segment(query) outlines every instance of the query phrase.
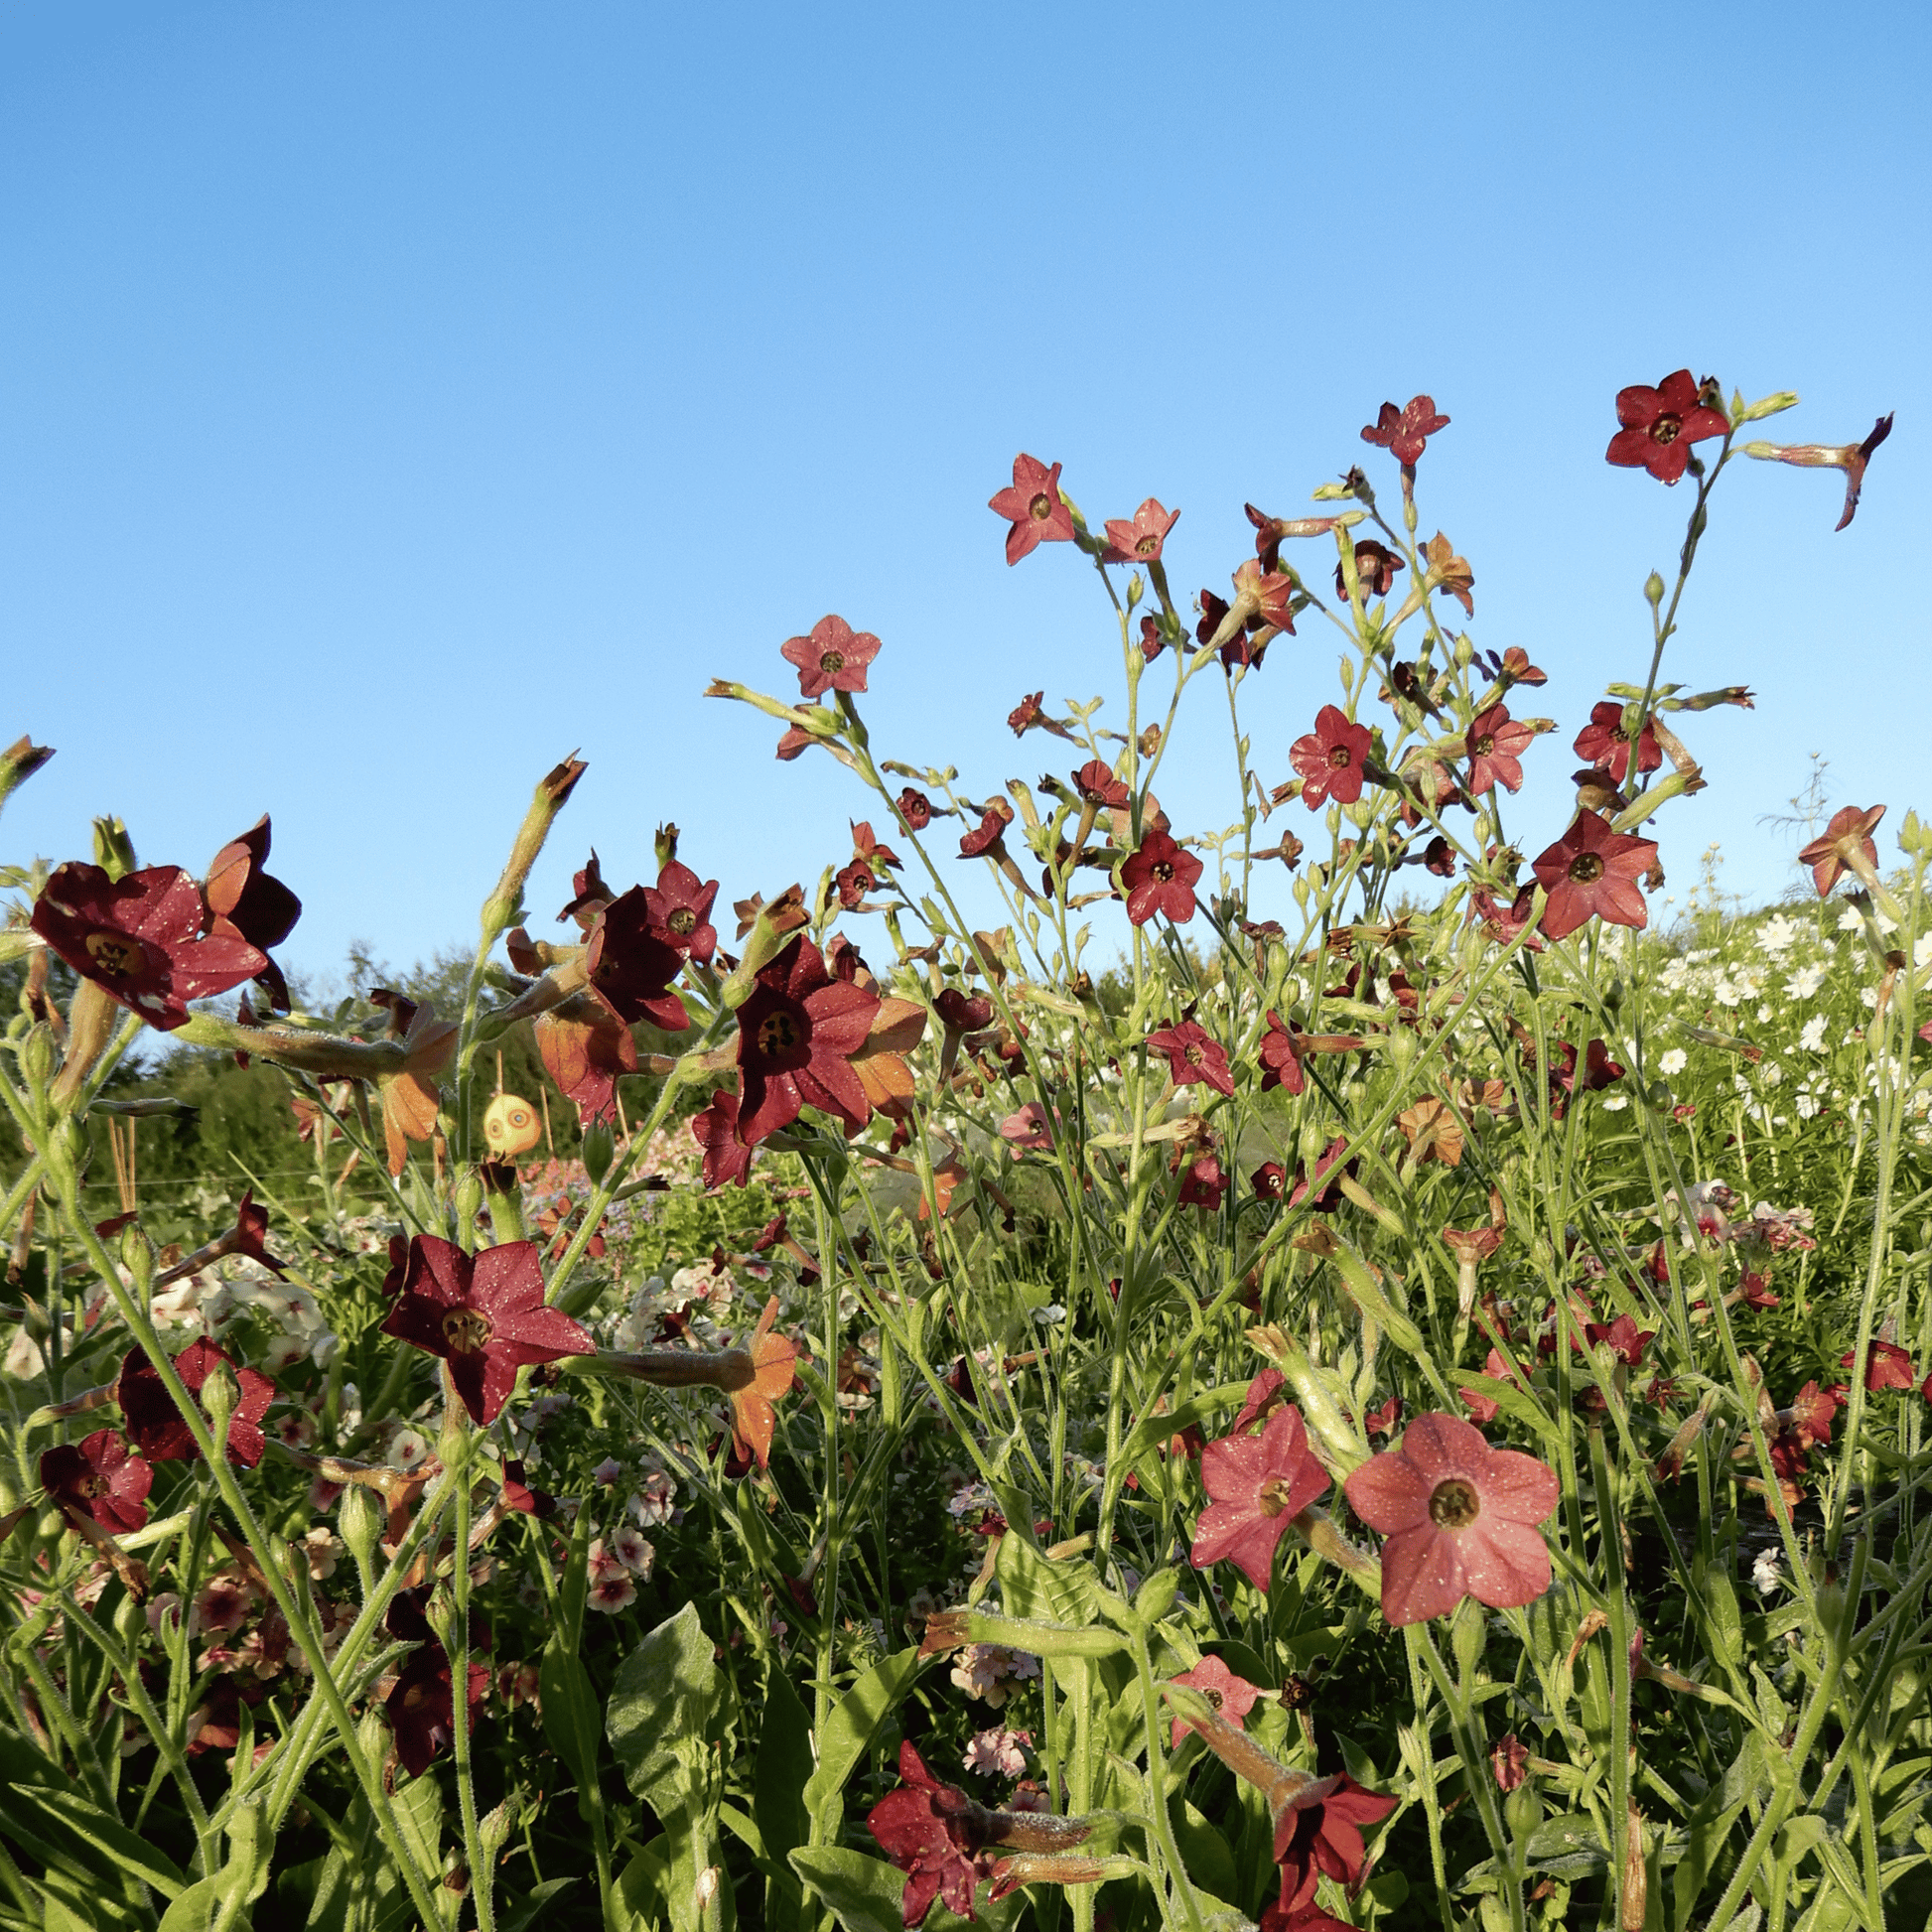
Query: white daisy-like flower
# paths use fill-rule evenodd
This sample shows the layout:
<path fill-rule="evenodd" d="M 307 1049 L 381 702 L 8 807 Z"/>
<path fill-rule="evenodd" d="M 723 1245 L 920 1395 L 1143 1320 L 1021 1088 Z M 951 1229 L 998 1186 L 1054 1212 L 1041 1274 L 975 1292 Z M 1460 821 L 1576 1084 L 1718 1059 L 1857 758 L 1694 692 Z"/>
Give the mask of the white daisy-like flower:
<path fill-rule="evenodd" d="M 1688 1062 L 1687 1051 L 1678 1047 L 1671 1047 L 1662 1054 L 1659 1061 L 1660 1071 L 1667 1076 L 1674 1076 L 1683 1071 Z"/>
<path fill-rule="evenodd" d="M 1601 1103 L 1602 1110 L 1608 1112 L 1617 1112 L 1625 1109 L 1629 1105 L 1628 1096 L 1619 1092 L 1605 1096 Z"/>
<path fill-rule="evenodd" d="M 1784 982 L 1784 991 L 1788 997 L 1795 999 L 1809 999 L 1816 993 L 1826 976 L 1826 969 L 1824 965 L 1815 962 L 1800 969 Z"/>
<path fill-rule="evenodd" d="M 1823 1050 L 1826 1021 L 1822 1015 L 1814 1015 L 1802 1029 L 1798 1037 L 1800 1049 L 1811 1052 L 1817 1052 Z"/>
<path fill-rule="evenodd" d="M 1841 932 L 1856 932 L 1862 929 L 1863 920 L 1857 908 L 1847 903 L 1838 918 L 1837 927 Z"/>

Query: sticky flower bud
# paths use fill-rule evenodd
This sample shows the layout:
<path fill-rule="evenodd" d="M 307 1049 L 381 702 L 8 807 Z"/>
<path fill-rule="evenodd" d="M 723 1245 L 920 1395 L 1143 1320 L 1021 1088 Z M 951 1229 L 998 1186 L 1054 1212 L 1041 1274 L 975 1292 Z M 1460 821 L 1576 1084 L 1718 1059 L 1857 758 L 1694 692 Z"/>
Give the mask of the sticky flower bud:
<path fill-rule="evenodd" d="M 338 1530 L 360 1569 L 366 1570 L 373 1564 L 384 1521 L 384 1512 L 374 1493 L 362 1485 L 351 1485 L 345 1490 L 338 1507 Z"/>
<path fill-rule="evenodd" d="M 116 883 L 137 868 L 138 862 L 125 826 L 118 817 L 109 815 L 93 820 L 93 842 L 94 862 Z"/>
<path fill-rule="evenodd" d="M 601 1183 L 611 1168 L 615 1155 L 615 1140 L 609 1121 L 600 1119 L 594 1122 L 584 1131 L 582 1145 L 582 1158 L 587 1172 L 594 1183 Z"/>
<path fill-rule="evenodd" d="M 1097 1626 L 1068 1626 L 967 1609 L 941 1612 L 927 1618 L 919 1655 L 933 1656 L 969 1643 L 995 1643 L 1040 1656 L 1095 1658 L 1117 1654 L 1129 1648 L 1125 1636 Z"/>

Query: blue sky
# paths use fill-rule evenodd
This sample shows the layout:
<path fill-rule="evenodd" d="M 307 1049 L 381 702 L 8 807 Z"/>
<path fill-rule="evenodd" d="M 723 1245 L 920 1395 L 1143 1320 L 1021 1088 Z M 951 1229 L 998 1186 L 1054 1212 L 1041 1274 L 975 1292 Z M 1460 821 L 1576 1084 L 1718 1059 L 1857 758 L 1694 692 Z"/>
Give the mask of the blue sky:
<path fill-rule="evenodd" d="M 957 764 L 976 795 L 1060 761 L 1003 725 L 1023 690 L 1085 698 L 1118 689 L 1115 632 L 1089 572 L 1063 547 L 1008 571 L 987 501 L 1021 448 L 1054 461 L 1089 516 L 1125 515 L 1150 492 L 1184 509 L 1168 553 L 1177 593 L 1217 587 L 1251 549 L 1243 498 L 1287 514 L 1353 460 L 1378 403 L 1428 389 L 1454 421 L 1424 459 L 1423 511 L 1474 565 L 1478 645 L 1523 645 L 1552 675 L 1538 706 L 1565 722 L 1511 827 L 1532 852 L 1563 828 L 1572 736 L 1606 678 L 1641 678 L 1648 654 L 1643 576 L 1674 558 L 1689 495 L 1602 464 L 1616 389 L 1689 364 L 1752 395 L 1791 386 L 1805 403 L 1765 433 L 1836 444 L 1899 412 L 1853 529 L 1835 536 L 1839 478 L 1753 464 L 1726 478 L 1666 676 L 1756 687 L 1759 708 L 1691 722 L 1712 786 L 1660 822 L 1674 895 L 1717 841 L 1733 891 L 1768 895 L 1788 882 L 1791 841 L 1759 827 L 1827 757 L 1835 801 L 1927 806 L 1915 555 L 1926 516 L 1929 13 L 1921 7 L 1440 7 L 775 8 L 60 4 L 0 16 L 0 424 L 5 738 L 26 729 L 61 752 L 7 811 L 6 857 L 81 855 L 90 814 L 118 810 L 147 860 L 201 868 L 227 836 L 272 810 L 276 869 L 308 906 L 284 956 L 326 976 L 356 937 L 397 963 L 467 937 L 534 777 L 576 746 L 591 765 L 531 891 L 545 924 L 592 842 L 620 885 L 647 871 L 657 821 L 685 827 L 685 856 L 737 897 L 842 861 L 861 795 L 828 759 L 775 764 L 768 722 L 699 695 L 714 674 L 786 688 L 778 644 L 831 610 L 885 638 L 867 716 L 885 754 Z M 1243 690 L 1257 765 L 1273 780 L 1334 683 L 1335 651 L 1308 624 Z M 1220 824 L 1233 806 L 1224 704 L 1203 689 L 1162 790 L 1181 825 Z"/>

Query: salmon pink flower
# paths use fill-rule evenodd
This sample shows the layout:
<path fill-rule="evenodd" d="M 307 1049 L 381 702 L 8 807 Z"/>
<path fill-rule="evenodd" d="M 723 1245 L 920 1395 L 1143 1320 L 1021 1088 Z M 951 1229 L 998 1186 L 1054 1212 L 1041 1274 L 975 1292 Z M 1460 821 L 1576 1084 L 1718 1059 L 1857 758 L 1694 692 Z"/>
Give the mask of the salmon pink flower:
<path fill-rule="evenodd" d="M 201 1459 L 200 1449 L 161 1377 L 143 1350 L 138 1346 L 128 1352 L 115 1385 L 115 1397 L 134 1445 L 149 1461 Z M 198 1396 L 209 1373 L 217 1367 L 227 1367 L 240 1388 L 230 1416 L 227 1441 L 227 1461 L 245 1467 L 256 1467 L 265 1451 L 265 1439 L 259 1423 L 276 1391 L 269 1377 L 250 1367 L 238 1367 L 213 1343 L 202 1338 L 174 1358 L 175 1370 L 190 1393 Z"/>
<path fill-rule="evenodd" d="M 742 1348 L 728 1352 L 741 1360 L 733 1371 L 742 1378 L 727 1392 L 733 1415 L 734 1449 L 740 1457 L 754 1459 L 759 1468 L 767 1468 L 775 1419 L 774 1402 L 792 1387 L 799 1347 L 789 1337 L 773 1331 L 780 1305 L 775 1296 L 770 1298 Z"/>
<path fill-rule="evenodd" d="M 1724 413 L 1701 402 L 1700 386 L 1687 367 L 1664 377 L 1657 386 L 1631 385 L 1618 392 L 1615 405 L 1620 429 L 1607 446 L 1606 462 L 1619 467 L 1644 467 L 1658 481 L 1674 485 L 1686 472 L 1693 443 L 1728 433 L 1729 425 Z"/>
<path fill-rule="evenodd" d="M 1291 1795 L 1276 1817 L 1274 1851 L 1282 1871 L 1281 1906 L 1292 1915 L 1311 1908 L 1319 1876 L 1325 1875 L 1348 1888 L 1358 1884 L 1366 1868 L 1367 1855 L 1361 1832 L 1363 1826 L 1379 1823 L 1398 1807 L 1398 1799 L 1369 1791 L 1344 1774 L 1310 1782 Z"/>
<path fill-rule="evenodd" d="M 829 975 L 818 948 L 801 932 L 757 975 L 755 990 L 739 1011 L 738 1060 L 741 1068 L 739 1138 L 749 1148 L 791 1124 L 805 1105 L 841 1117 L 855 1133 L 872 1116 L 872 1104 L 850 1060 L 862 1047 L 880 1004 L 878 993 Z"/>
<path fill-rule="evenodd" d="M 684 1005 L 670 986 L 685 962 L 677 949 L 670 943 L 661 922 L 652 917 L 650 890 L 637 886 L 600 909 L 589 936 L 585 961 L 591 989 L 625 1026 L 646 1022 L 672 1033 L 684 1031 L 690 1025 Z M 660 909 L 667 902 L 658 895 Z"/>
<path fill-rule="evenodd" d="M 1516 1790 L 1525 1782 L 1530 1752 L 1512 1730 L 1498 1740 L 1490 1752 L 1491 1771 L 1498 1789 L 1506 1793 Z"/>
<path fill-rule="evenodd" d="M 1597 813 L 1584 809 L 1563 839 L 1546 850 L 1534 863 L 1533 873 L 1548 895 L 1541 930 L 1553 941 L 1564 938 L 1596 915 L 1611 923 L 1642 929 L 1647 923 L 1647 908 L 1636 881 L 1656 859 L 1655 842 L 1613 832 L 1608 821 Z"/>
<path fill-rule="evenodd" d="M 719 888 L 717 881 L 702 882 L 692 870 L 674 859 L 663 865 L 655 888 L 642 888 L 651 934 L 682 957 L 708 964 L 715 953 L 717 934 L 711 919 L 711 909 Z"/>
<path fill-rule="evenodd" d="M 1512 719 L 1506 705 L 1498 704 L 1474 716 L 1465 739 L 1465 752 L 1470 767 L 1468 790 L 1475 795 L 1486 793 L 1499 781 L 1512 793 L 1520 789 L 1524 777 L 1520 759 L 1537 735 L 1529 725 Z"/>
<path fill-rule="evenodd" d="M 1849 869 L 1866 884 L 1877 878 L 1877 851 L 1871 834 L 1888 808 L 1882 804 L 1869 808 L 1846 807 L 1835 813 L 1823 835 L 1805 846 L 1798 855 L 1800 863 L 1811 866 L 1818 897 L 1825 897 Z"/>
<path fill-rule="evenodd" d="M 1028 1151 L 1050 1151 L 1054 1145 L 1049 1117 L 1037 1101 L 1031 1101 L 1001 1122 L 999 1132 L 1010 1148 L 1015 1158 Z"/>
<path fill-rule="evenodd" d="M 1867 1393 L 1912 1388 L 1917 1378 L 1908 1352 L 1888 1341 L 1874 1339 L 1868 1344 L 1864 1376 Z M 1854 1352 L 1849 1351 L 1840 1358 L 1839 1366 L 1849 1368 L 1854 1364 Z"/>
<path fill-rule="evenodd" d="M 1121 875 L 1130 922 L 1144 925 L 1159 912 L 1177 924 L 1191 919 L 1195 909 L 1194 887 L 1203 872 L 1202 862 L 1181 848 L 1165 832 L 1149 831 L 1138 848 L 1122 864 Z"/>
<path fill-rule="evenodd" d="M 1389 400 L 1381 406 L 1376 425 L 1362 428 L 1361 437 L 1364 442 L 1388 449 L 1404 466 L 1414 466 L 1424 452 L 1427 438 L 1448 427 L 1450 419 L 1439 413 L 1432 397 L 1421 393 L 1400 410 Z"/>
<path fill-rule="evenodd" d="M 1113 519 L 1105 523 L 1105 533 L 1111 549 L 1111 562 L 1151 563 L 1161 559 L 1165 539 L 1179 515 L 1179 510 L 1168 512 L 1158 499 L 1150 496 L 1141 505 L 1131 520 Z"/>
<path fill-rule="evenodd" d="M 76 1444 L 60 1445 L 43 1451 L 39 1461 L 39 1477 L 51 1500 L 69 1515 L 82 1516 L 110 1534 L 125 1535 L 141 1528 L 148 1518 L 145 1501 L 154 1473 L 148 1459 L 131 1456 L 125 1440 L 113 1429 L 101 1429 Z"/>
<path fill-rule="evenodd" d="M 714 1091 L 710 1105 L 692 1119 L 692 1133 L 703 1151 L 702 1176 L 707 1190 L 715 1190 L 729 1184 L 746 1185 L 753 1159 L 753 1150 L 738 1139 L 739 1097 L 728 1090 Z"/>
<path fill-rule="evenodd" d="M 1259 1371 L 1251 1380 L 1242 1406 L 1230 1428 L 1229 1437 L 1239 1437 L 1259 1425 L 1263 1425 L 1286 1404 L 1286 1381 L 1280 1370 L 1270 1367 Z"/>
<path fill-rule="evenodd" d="M 1894 416 L 1889 413 L 1875 420 L 1873 429 L 1861 444 L 1842 446 L 1778 446 L 1760 442 L 1745 445 L 1743 453 L 1754 458 L 1774 460 L 1801 467 L 1832 467 L 1846 472 L 1846 490 L 1841 517 L 1835 529 L 1843 531 L 1853 519 L 1862 495 L 1863 479 L 1871 456 L 1890 434 Z"/>
<path fill-rule="evenodd" d="M 1559 1497 L 1558 1477 L 1545 1463 L 1519 1451 L 1494 1449 L 1472 1425 L 1449 1415 L 1431 1412 L 1409 1423 L 1398 1449 L 1376 1454 L 1349 1475 L 1344 1485 L 1349 1504 L 1361 1520 L 1384 1535 L 1382 1608 L 1390 1623 L 1404 1625 L 1447 1614 L 1470 1593 L 1493 1607 L 1517 1607 L 1533 1601 L 1549 1588 L 1552 1573 L 1549 1551 L 1536 1527 L 1555 1510 Z"/>
<path fill-rule="evenodd" d="M 157 867 L 131 872 L 115 882 L 100 866 L 69 861 L 53 871 L 35 905 L 31 924 L 52 951 L 157 1030 L 174 1031 L 188 1022 L 187 1002 L 212 997 L 266 972 L 268 956 L 222 919 L 203 938 L 208 915 L 200 887 L 178 867 Z"/>
<path fill-rule="evenodd" d="M 990 499 L 989 507 L 1012 523 L 1006 541 L 1006 559 L 1012 567 L 1043 541 L 1073 540 L 1075 533 L 1071 510 L 1060 494 L 1058 483 L 1061 468 L 1057 462 L 1048 469 L 1027 454 L 1020 454 L 1013 463 L 1013 484 Z"/>
<path fill-rule="evenodd" d="M 1590 723 L 1580 732 L 1573 747 L 1577 756 L 1587 759 L 1592 766 L 1607 771 L 1615 784 L 1621 785 L 1628 773 L 1630 760 L 1630 738 L 1624 722 L 1624 707 L 1613 700 L 1603 700 L 1592 706 Z M 1638 745 L 1637 766 L 1640 773 L 1658 768 L 1663 758 L 1651 722 L 1647 718 Z"/>
<path fill-rule="evenodd" d="M 1190 1555 L 1193 1567 L 1200 1570 L 1224 1560 L 1233 1562 L 1259 1590 L 1267 1592 L 1276 1549 L 1292 1520 L 1327 1494 L 1331 1480 L 1311 1451 L 1300 1411 L 1290 1404 L 1273 1413 L 1260 1437 L 1235 1434 L 1208 1444 L 1202 1453 L 1200 1474 L 1211 1503 L 1200 1517 Z"/>
<path fill-rule="evenodd" d="M 1476 1422 L 1486 1424 L 1493 1421 L 1499 1412 L 1500 1404 L 1495 1400 L 1475 1390 L 1461 1388 L 1457 1392 L 1469 1414 Z M 1489 1350 L 1482 1373 L 1494 1381 L 1514 1384 L 1518 1379 L 1498 1349 L 1493 1347 Z"/>
<path fill-rule="evenodd" d="M 243 939 L 265 953 L 287 937 L 301 912 L 301 901 L 288 887 L 262 870 L 270 850 L 271 828 L 266 813 L 255 825 L 219 850 L 209 865 L 204 896 L 212 920 L 223 920 Z M 257 978 L 267 990 L 275 1011 L 288 1012 L 290 1000 L 283 974 L 271 959 Z"/>
<path fill-rule="evenodd" d="M 1367 728 L 1351 723 L 1337 707 L 1325 704 L 1317 715 L 1314 731 L 1297 740 L 1291 749 L 1291 762 L 1303 781 L 1302 799 L 1311 810 L 1319 808 L 1330 796 L 1344 805 L 1359 801 L 1364 782 L 1363 761 L 1371 748 L 1372 736 Z"/>
<path fill-rule="evenodd" d="M 1364 1433 L 1368 1436 L 1392 1436 L 1400 1420 L 1402 1407 L 1399 1396 L 1391 1395 L 1379 1406 L 1365 1411 L 1363 1418 Z"/>
<path fill-rule="evenodd" d="M 1297 1045 L 1296 1030 L 1285 1024 L 1277 1011 L 1271 1009 L 1267 1016 L 1267 1031 L 1260 1043 L 1259 1056 L 1262 1072 L 1260 1087 L 1264 1092 L 1280 1086 L 1291 1096 L 1297 1096 L 1305 1089 L 1306 1077 Z"/>
<path fill-rule="evenodd" d="M 1261 1695 L 1260 1688 L 1232 1672 L 1218 1656 L 1208 1655 L 1190 1670 L 1170 1680 L 1197 1691 L 1230 1723 L 1240 1725 Z M 1172 1748 L 1177 1748 L 1183 1736 L 1198 1727 L 1186 1719 L 1175 1718 L 1173 1724 Z"/>
<path fill-rule="evenodd" d="M 1147 1047 L 1169 1059 L 1173 1083 L 1176 1088 L 1193 1083 L 1204 1083 L 1230 1097 L 1234 1089 L 1226 1051 L 1218 1041 L 1195 1022 L 1187 1019 L 1148 1036 Z"/>
<path fill-rule="evenodd" d="M 519 1368 L 596 1350 L 588 1332 L 561 1310 L 544 1306 L 545 1286 L 535 1245 L 527 1241 L 510 1242 L 471 1255 L 439 1236 L 413 1237 L 404 1282 L 381 1326 L 383 1332 L 446 1361 L 452 1385 L 479 1428 L 492 1424 L 512 1391 Z"/>
<path fill-rule="evenodd" d="M 831 614 L 820 620 L 808 635 L 794 636 L 781 645 L 781 655 L 798 669 L 801 695 L 814 700 L 828 690 L 851 693 L 867 691 L 867 669 L 882 648 L 881 641 L 873 632 L 854 632 L 843 618 Z"/>

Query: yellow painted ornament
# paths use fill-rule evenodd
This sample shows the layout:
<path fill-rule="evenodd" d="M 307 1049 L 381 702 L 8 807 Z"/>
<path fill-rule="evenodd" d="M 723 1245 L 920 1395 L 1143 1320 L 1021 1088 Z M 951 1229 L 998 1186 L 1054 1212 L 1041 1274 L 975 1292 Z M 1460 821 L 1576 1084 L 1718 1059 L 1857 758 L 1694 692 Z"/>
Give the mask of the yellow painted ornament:
<path fill-rule="evenodd" d="M 491 1154 L 499 1158 L 511 1158 L 530 1152 L 541 1136 L 541 1122 L 536 1109 L 527 1101 L 513 1093 L 499 1092 L 494 1096 L 484 1114 L 483 1124 L 485 1142 Z"/>

